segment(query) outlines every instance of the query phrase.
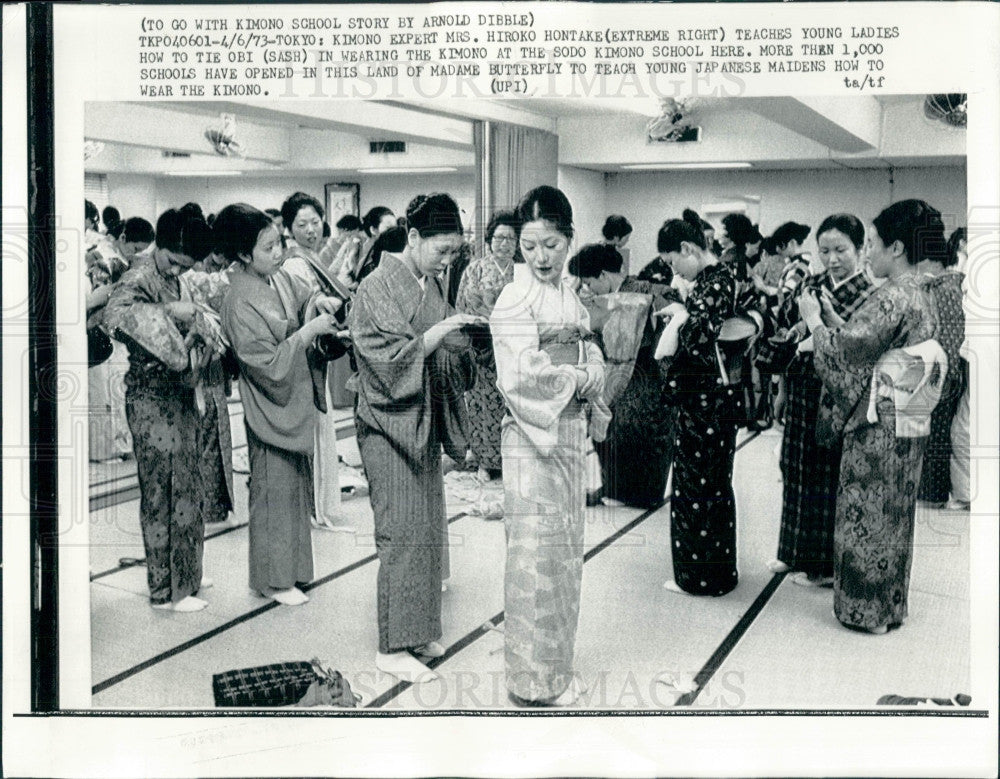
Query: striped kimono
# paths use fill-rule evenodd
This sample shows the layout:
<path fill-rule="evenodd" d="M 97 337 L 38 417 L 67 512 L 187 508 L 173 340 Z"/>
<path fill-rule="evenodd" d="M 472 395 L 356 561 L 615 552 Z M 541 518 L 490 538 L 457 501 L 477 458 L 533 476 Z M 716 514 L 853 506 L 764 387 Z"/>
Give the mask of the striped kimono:
<path fill-rule="evenodd" d="M 842 424 L 836 433 L 832 425 L 833 404 L 829 394 L 822 392 L 822 383 L 815 371 L 811 349 L 798 352 L 786 372 L 786 418 L 782 441 L 780 462 L 783 481 L 783 505 L 777 557 L 791 568 L 817 578 L 833 577 L 833 537 L 837 487 L 839 480 Z M 804 282 L 807 289 L 826 289 L 833 293 L 834 309 L 846 321 L 875 289 L 865 271 L 860 271 L 836 285 L 826 271 Z M 779 325 L 790 329 L 799 322 L 797 296 L 785 300 L 779 312 Z"/>

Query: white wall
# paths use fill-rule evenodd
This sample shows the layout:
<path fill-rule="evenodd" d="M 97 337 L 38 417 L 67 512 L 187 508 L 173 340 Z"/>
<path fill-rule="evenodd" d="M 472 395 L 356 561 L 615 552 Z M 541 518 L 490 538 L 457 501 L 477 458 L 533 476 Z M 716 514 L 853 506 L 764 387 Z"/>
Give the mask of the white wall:
<path fill-rule="evenodd" d="M 618 174 L 607 176 L 605 206 L 608 211 L 624 214 L 634 226 L 631 243 L 633 273 L 656 255 L 656 232 L 667 218 L 679 218 L 685 206 L 698 210 L 704 203 L 732 200 L 739 195 L 759 196 L 760 230 L 766 235 L 783 222 L 791 220 L 811 225 L 815 229 L 826 216 L 838 212 L 853 213 L 867 223 L 892 201 L 908 198 L 922 198 L 944 213 L 948 228 L 965 223 L 966 205 L 966 170 L 962 167 L 901 168 L 894 171 L 895 184 L 890 186 L 888 170 L 685 171 Z M 812 234 L 805 250 L 817 255 Z"/>
<path fill-rule="evenodd" d="M 573 209 L 576 234 L 575 245 L 578 247 L 601 240 L 601 229 L 609 212 L 605 210 L 606 189 L 604 173 L 565 166 L 558 166 L 557 185 L 566 195 Z"/>

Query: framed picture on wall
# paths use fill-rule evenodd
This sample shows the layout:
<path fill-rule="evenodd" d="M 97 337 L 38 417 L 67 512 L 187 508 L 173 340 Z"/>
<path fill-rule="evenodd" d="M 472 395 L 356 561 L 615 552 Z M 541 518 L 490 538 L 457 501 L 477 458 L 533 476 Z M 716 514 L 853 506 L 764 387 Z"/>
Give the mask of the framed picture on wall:
<path fill-rule="evenodd" d="M 332 228 L 341 217 L 349 214 L 360 217 L 360 184 L 354 183 L 327 183 L 325 187 L 325 206 L 328 222 Z"/>

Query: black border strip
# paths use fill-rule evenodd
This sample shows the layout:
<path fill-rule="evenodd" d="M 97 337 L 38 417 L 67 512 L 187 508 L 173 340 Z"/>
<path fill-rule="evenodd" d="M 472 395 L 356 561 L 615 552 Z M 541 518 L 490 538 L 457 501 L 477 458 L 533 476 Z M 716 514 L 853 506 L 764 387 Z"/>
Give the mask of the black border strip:
<path fill-rule="evenodd" d="M 31 632 L 31 698 L 33 711 L 57 710 L 59 705 L 58 564 L 59 529 L 58 524 L 58 371 L 56 329 L 55 248 L 59 226 L 55 206 L 54 125 L 52 118 L 53 94 L 53 11 L 50 3 L 27 3 L 27 50 L 28 230 L 28 367 L 30 382 L 29 483 L 32 593 Z"/>
<path fill-rule="evenodd" d="M 266 604 L 229 621 L 121 672 L 93 686 L 92 695 L 98 694 L 147 669 L 225 632 L 232 628 L 259 616 L 279 606 L 276 601 L 271 601 Z M 308 592 L 356 570 L 378 559 L 376 554 L 372 554 L 301 587 L 302 592 Z M 462 511 L 447 520 L 449 525 L 468 515 Z"/>

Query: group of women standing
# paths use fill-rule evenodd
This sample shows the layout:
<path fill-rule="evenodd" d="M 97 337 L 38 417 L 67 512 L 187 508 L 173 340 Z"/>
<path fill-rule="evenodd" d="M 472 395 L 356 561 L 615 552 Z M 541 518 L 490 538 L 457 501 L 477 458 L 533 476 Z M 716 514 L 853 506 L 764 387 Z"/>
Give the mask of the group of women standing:
<path fill-rule="evenodd" d="M 198 401 L 206 365 L 230 348 L 235 357 L 246 421 L 250 467 L 250 586 L 288 606 L 306 602 L 303 586 L 313 578 L 309 515 L 324 515 L 325 488 L 335 484 L 336 449 L 322 415 L 330 403 L 324 360 L 350 346 L 357 366 L 356 434 L 370 489 L 378 555 L 376 667 L 416 682 L 435 676 L 424 661 L 442 656 L 442 584 L 449 572 L 441 453 L 463 463 L 468 442 L 484 479 L 503 478 L 506 534 L 505 661 L 508 692 L 518 705 L 572 705 L 585 690 L 573 670 L 584 552 L 585 462 L 589 438 L 600 457 L 604 497 L 647 508 L 659 505 L 673 464 L 670 510 L 673 577 L 665 587 L 693 595 L 723 596 L 738 585 L 733 461 L 742 400 L 719 363 L 727 322 L 743 312 L 736 264 L 718 260 L 697 217 L 665 221 L 658 235 L 658 276 L 626 276 L 620 253 L 609 243 L 587 246 L 569 260 L 575 232 L 572 207 L 562 191 L 543 185 L 526 194 L 514 211 L 496 214 L 485 232 L 489 253 L 466 268 L 452 309 L 443 277 L 465 243 L 459 208 L 447 194 L 414 197 L 399 232 L 355 291 L 343 288 L 317 261 L 322 209 L 309 195 L 295 194 L 281 211 L 297 247 L 286 251 L 272 217 L 242 203 L 222 209 L 213 225 L 216 250 L 230 265 L 214 279 L 226 289 L 212 304 L 182 301 L 177 277 L 195 262 L 174 211 L 162 216 L 151 261 L 129 270 L 111 296 L 104 319 L 108 330 L 134 347 L 127 400 L 139 471 L 152 604 L 185 612 L 203 608 L 201 558 L 203 518 L 212 505 L 232 506 L 231 477 L 219 458 L 199 458 L 217 427 L 217 406 Z M 846 625 L 880 632 L 903 622 L 911 557 L 914 507 L 926 437 L 919 404 L 896 408 L 921 387 L 886 384 L 886 354 L 908 349 L 939 367 L 929 386 L 951 375 L 937 343 L 938 314 L 929 291 L 948 284 L 919 278 L 918 269 L 944 241 L 939 214 L 921 201 L 903 201 L 880 213 L 867 243 L 871 272 L 887 281 L 877 289 L 862 268 L 865 228 L 854 216 L 832 215 L 817 231 L 823 270 L 781 301 L 778 323 L 800 341 L 787 374 L 789 402 L 782 454 L 784 502 L 777 568 L 799 570 L 809 583 L 834 585 L 836 617 Z M 158 352 L 140 333 L 153 326 L 170 346 Z M 626 325 L 613 313 L 631 306 L 639 313 Z M 567 260 L 581 292 L 563 278 Z M 683 296 L 663 276 L 682 278 Z M 194 362 L 185 349 L 194 343 L 202 349 Z"/>

